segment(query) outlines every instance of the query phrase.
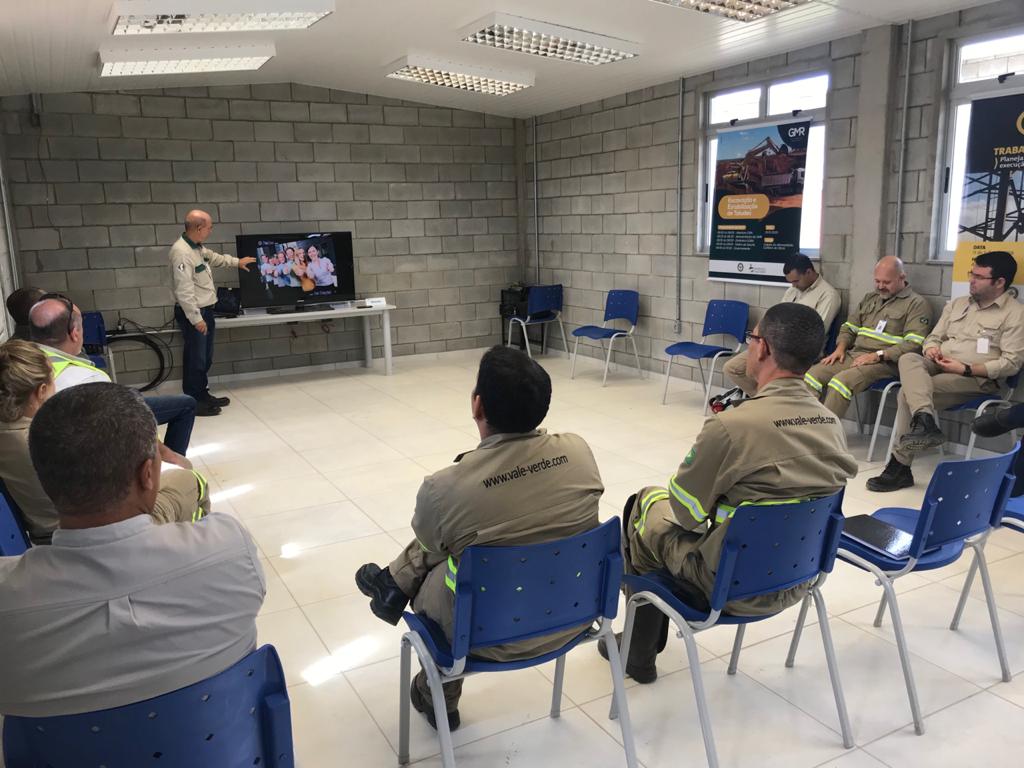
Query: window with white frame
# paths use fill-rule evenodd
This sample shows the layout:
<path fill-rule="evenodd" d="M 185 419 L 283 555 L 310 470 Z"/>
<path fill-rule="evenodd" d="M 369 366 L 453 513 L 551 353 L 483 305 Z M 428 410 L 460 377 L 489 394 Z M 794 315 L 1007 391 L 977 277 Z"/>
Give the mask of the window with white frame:
<path fill-rule="evenodd" d="M 932 254 L 933 259 L 952 262 L 958 239 L 964 183 L 968 133 L 973 101 L 992 97 L 1024 93 L 1024 32 L 1013 33 L 958 41 L 953 59 L 953 74 L 947 116 L 945 163 L 939 167 L 938 189 L 941 194 L 941 230 Z"/>
<path fill-rule="evenodd" d="M 802 207 L 800 250 L 808 255 L 817 256 L 820 249 L 825 150 L 825 110 L 829 85 L 829 74 L 818 73 L 733 89 L 708 95 L 707 116 L 704 147 L 701 243 L 701 250 L 707 252 L 711 240 L 713 185 L 717 160 L 718 136 L 724 131 L 776 121 L 788 115 L 795 120 L 812 120 L 808 144 Z"/>

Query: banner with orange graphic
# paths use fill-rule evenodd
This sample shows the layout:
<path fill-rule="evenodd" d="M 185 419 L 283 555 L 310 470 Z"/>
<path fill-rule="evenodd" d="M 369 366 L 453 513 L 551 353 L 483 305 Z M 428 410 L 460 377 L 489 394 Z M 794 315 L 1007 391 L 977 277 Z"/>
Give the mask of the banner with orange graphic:
<path fill-rule="evenodd" d="M 1018 264 L 1018 282 L 1024 279 L 1024 126 L 1024 95 L 1011 95 L 997 98 L 979 100 L 972 103 L 966 152 L 964 182 L 961 193 L 961 208 L 958 238 L 952 277 L 951 298 L 967 295 L 969 291 L 969 274 L 975 258 L 980 254 L 993 251 L 1006 251 L 1013 255 Z"/>
<path fill-rule="evenodd" d="M 719 134 L 715 175 L 710 250 L 709 278 L 775 285 L 785 283 L 782 265 L 799 247 L 807 148 L 811 123 L 805 121 L 740 129 Z"/>

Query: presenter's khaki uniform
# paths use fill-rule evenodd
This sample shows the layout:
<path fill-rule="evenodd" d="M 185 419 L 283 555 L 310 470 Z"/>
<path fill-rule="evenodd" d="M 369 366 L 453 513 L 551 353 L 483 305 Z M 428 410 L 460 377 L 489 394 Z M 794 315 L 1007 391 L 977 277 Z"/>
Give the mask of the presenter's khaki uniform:
<path fill-rule="evenodd" d="M 817 280 L 807 290 L 801 292 L 791 285 L 784 293 L 780 303 L 796 303 L 812 307 L 821 317 L 827 334 L 841 307 L 841 297 L 838 291 L 820 275 Z M 756 393 L 756 381 L 746 375 L 746 361 L 748 352 L 744 351 L 730 358 L 723 366 L 723 372 L 728 379 L 741 388 L 748 397 Z"/>
<path fill-rule="evenodd" d="M 627 525 L 628 567 L 639 574 L 666 569 L 684 584 L 684 590 L 696 588 L 705 598 L 710 598 L 726 532 L 737 507 L 762 502 L 798 501 L 828 496 L 840 490 L 859 468 L 849 450 L 840 420 L 820 403 L 800 378 L 772 380 L 739 406 L 710 417 L 667 487 L 645 487 L 638 493 Z M 809 589 L 806 583 L 779 592 L 727 603 L 725 610 L 731 614 L 754 616 L 774 613 L 800 601 Z"/>
<path fill-rule="evenodd" d="M 596 463 L 586 441 L 574 434 L 551 434 L 541 429 L 530 433 L 492 435 L 481 442 L 477 448 L 458 457 L 455 464 L 426 477 L 418 493 L 412 527 L 416 538 L 388 567 L 401 590 L 412 599 L 413 609 L 436 621 L 451 639 L 454 602 L 455 577 L 461 552 L 471 545 L 525 545 L 573 536 L 598 526 L 598 502 L 604 490 Z M 471 651 L 474 656 L 501 661 L 534 657 L 559 647 L 582 630 L 578 628 L 530 640 Z M 457 708 L 462 680 L 444 686 L 449 712 Z M 425 675 L 421 671 L 415 683 L 429 699 Z"/>
<path fill-rule="evenodd" d="M 837 341 L 837 345 L 845 345 L 846 355 L 843 361 L 830 364 L 819 363 L 811 368 L 804 377 L 806 383 L 821 396 L 826 407 L 840 418 L 845 414 L 854 396 L 867 389 L 878 380 L 899 377 L 898 359 L 906 353 L 920 352 L 921 346 L 931 327 L 932 311 L 926 300 L 907 286 L 903 290 L 886 298 L 875 290 L 867 294 L 841 327 Z M 880 361 L 868 365 L 854 366 L 854 359 L 860 355 L 880 352 Z"/>
<path fill-rule="evenodd" d="M 966 376 L 943 372 L 937 364 L 921 355 L 909 354 L 900 358 L 899 365 L 901 384 L 894 430 L 895 438 L 893 454 L 901 464 L 912 464 L 913 454 L 899 448 L 899 440 L 909 429 L 912 416 L 924 409 L 937 419 L 938 411 L 960 404 L 984 394 L 993 394 L 999 391 L 998 381 L 1016 374 L 1024 363 L 1024 307 L 1010 293 L 1004 293 L 992 304 L 982 309 L 971 297 L 959 297 L 947 303 L 937 324 L 923 344 L 923 351 L 937 346 L 945 357 L 972 365 L 984 363 L 987 376 Z"/>

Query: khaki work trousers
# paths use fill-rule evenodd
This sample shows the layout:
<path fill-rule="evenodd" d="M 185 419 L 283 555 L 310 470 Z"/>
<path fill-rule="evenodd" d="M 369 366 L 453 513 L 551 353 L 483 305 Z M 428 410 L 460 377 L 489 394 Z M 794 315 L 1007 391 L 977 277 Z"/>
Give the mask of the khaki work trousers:
<path fill-rule="evenodd" d="M 734 355 L 727 360 L 723 367 L 723 371 L 726 377 L 742 390 L 749 397 L 753 397 L 757 392 L 757 381 L 746 374 L 746 363 L 748 352 L 745 350 L 738 354 Z"/>
<path fill-rule="evenodd" d="M 917 354 L 909 353 L 900 357 L 898 364 L 901 383 L 901 388 L 897 398 L 898 407 L 894 425 L 895 437 L 893 455 L 901 464 L 910 465 L 914 457 L 912 453 L 902 450 L 899 445 L 900 438 L 909 431 L 912 415 L 925 410 L 938 420 L 938 411 L 961 404 L 979 396 L 998 392 L 998 385 L 995 380 L 977 377 L 970 377 L 944 372 L 935 362 Z"/>
<path fill-rule="evenodd" d="M 831 364 L 819 363 L 811 367 L 805 376 L 808 385 L 818 393 L 826 407 L 837 416 L 842 418 L 848 409 L 853 398 L 879 380 L 899 377 L 899 372 L 897 364 L 886 362 L 857 366 L 853 366 L 853 359 L 864 352 L 852 351 L 847 353 L 843 362 Z M 819 384 L 821 388 L 810 382 L 809 377 Z"/>

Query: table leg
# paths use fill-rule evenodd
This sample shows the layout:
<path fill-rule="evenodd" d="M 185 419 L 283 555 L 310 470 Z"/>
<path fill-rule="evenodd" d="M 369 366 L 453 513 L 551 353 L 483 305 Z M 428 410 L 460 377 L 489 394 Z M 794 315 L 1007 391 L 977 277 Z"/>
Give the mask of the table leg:
<path fill-rule="evenodd" d="M 365 356 L 365 367 L 372 368 L 373 364 L 370 319 L 370 315 L 364 315 L 362 319 L 363 323 L 364 350 Z"/>
<path fill-rule="evenodd" d="M 392 354 L 390 317 L 389 310 L 385 310 L 382 315 L 383 331 L 383 342 L 385 366 L 385 374 L 389 376 L 392 375 Z"/>

